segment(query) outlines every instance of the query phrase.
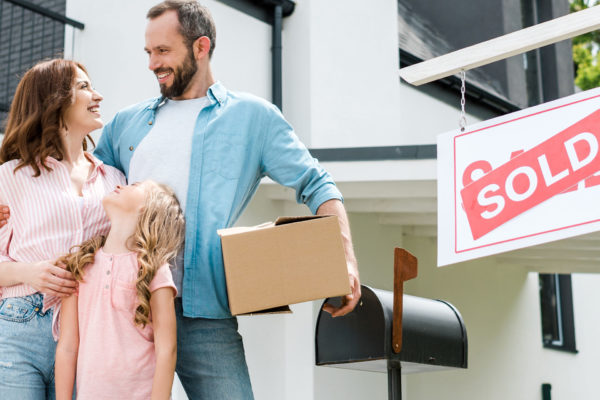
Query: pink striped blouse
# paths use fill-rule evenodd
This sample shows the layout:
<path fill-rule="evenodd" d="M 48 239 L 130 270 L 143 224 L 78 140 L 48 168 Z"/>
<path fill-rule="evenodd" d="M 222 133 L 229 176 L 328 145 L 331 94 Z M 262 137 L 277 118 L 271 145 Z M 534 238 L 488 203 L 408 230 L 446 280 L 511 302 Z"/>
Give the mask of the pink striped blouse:
<path fill-rule="evenodd" d="M 34 171 L 29 165 L 13 172 L 19 161 L 13 160 L 0 165 L 0 204 L 9 205 L 11 215 L 7 224 L 0 229 L 0 262 L 11 261 L 30 263 L 46 260 L 54 260 L 69 251 L 71 247 L 94 236 L 106 234 L 110 225 L 101 203 L 102 198 L 119 184 L 125 184 L 125 177 L 120 171 L 103 163 L 90 154 L 85 153 L 89 160 L 93 162 L 93 170 L 82 188 L 83 197 L 73 192 L 68 171 L 65 165 L 50 156 L 47 160 L 47 164 L 53 171 L 47 171 L 42 168 L 40 177 L 33 177 Z M 36 293 L 35 289 L 24 283 L 8 287 L 0 287 L 0 298 L 19 297 Z"/>

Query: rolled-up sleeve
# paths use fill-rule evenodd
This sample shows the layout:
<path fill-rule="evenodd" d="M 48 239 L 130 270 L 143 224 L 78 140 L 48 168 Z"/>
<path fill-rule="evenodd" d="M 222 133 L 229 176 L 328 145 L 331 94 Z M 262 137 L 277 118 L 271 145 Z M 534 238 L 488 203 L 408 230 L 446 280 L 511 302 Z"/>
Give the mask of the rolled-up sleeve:
<path fill-rule="evenodd" d="M 319 165 L 317 159 L 313 158 L 306 147 L 300 141 L 289 124 L 277 109 L 269 109 L 265 123 L 268 128 L 264 135 L 264 141 L 261 156 L 263 173 L 280 184 L 295 189 L 297 202 L 306 204 L 314 215 L 320 205 L 326 201 L 333 199 L 344 200 L 329 173 Z"/>
<path fill-rule="evenodd" d="M 116 115 L 103 129 L 98 144 L 94 150 L 94 155 L 104 163 L 119 169 L 122 170 L 122 167 L 118 164 L 118 159 L 115 155 L 114 150 L 112 134 L 112 130 L 115 123 Z"/>

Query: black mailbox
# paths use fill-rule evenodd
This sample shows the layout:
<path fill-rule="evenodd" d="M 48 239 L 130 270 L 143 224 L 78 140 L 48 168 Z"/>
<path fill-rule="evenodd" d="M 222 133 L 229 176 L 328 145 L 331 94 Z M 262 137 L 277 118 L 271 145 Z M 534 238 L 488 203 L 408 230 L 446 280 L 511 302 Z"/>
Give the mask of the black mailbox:
<path fill-rule="evenodd" d="M 363 286 L 361 300 L 353 312 L 343 317 L 332 318 L 327 312 L 321 311 L 318 317 L 316 331 L 316 364 L 352 369 L 381 372 L 388 372 L 388 378 L 390 399 L 400 399 L 400 374 L 441 370 L 451 368 L 467 368 L 467 338 L 466 329 L 460 314 L 451 304 L 441 300 L 434 300 L 407 295 L 403 295 L 402 283 L 406 278 L 406 272 L 399 254 L 404 251 L 404 258 L 413 256 L 404 250 L 396 248 L 395 267 L 395 291 L 391 292 Z M 339 299 L 329 299 L 325 301 L 339 306 Z M 416 258 L 414 258 L 414 273 L 408 279 L 416 276 Z"/>

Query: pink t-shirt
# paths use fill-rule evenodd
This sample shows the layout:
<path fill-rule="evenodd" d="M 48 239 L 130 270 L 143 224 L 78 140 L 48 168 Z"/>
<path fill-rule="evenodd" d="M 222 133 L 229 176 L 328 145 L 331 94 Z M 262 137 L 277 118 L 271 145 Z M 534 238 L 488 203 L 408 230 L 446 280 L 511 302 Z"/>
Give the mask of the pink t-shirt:
<path fill-rule="evenodd" d="M 77 395 L 78 400 L 93 399 L 150 399 L 156 360 L 155 356 L 152 325 L 148 324 L 145 328 L 135 325 L 134 318 L 137 299 L 135 284 L 139 267 L 135 253 L 115 255 L 109 254 L 100 249 L 96 253 L 94 263 L 85 269 L 84 280 L 79 286 L 78 311 L 79 333 L 80 338 L 76 377 Z M 160 267 L 150 285 L 151 292 L 163 287 L 172 287 L 175 295 L 176 291 L 169 266 L 165 265 Z"/>

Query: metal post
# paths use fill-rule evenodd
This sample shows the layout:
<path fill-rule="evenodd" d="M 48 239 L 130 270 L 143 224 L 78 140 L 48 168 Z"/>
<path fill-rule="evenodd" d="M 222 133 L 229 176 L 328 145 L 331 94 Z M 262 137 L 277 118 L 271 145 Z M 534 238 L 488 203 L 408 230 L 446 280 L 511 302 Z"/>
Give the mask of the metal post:
<path fill-rule="evenodd" d="M 274 18 L 272 30 L 272 102 L 282 111 L 282 25 L 283 11 L 281 3 L 274 6 Z"/>
<path fill-rule="evenodd" d="M 401 372 L 401 366 L 400 361 L 394 360 L 388 360 L 388 400 L 402 400 Z"/>
<path fill-rule="evenodd" d="M 543 383 L 542 386 L 542 400 L 551 400 L 551 384 L 547 383 Z"/>

